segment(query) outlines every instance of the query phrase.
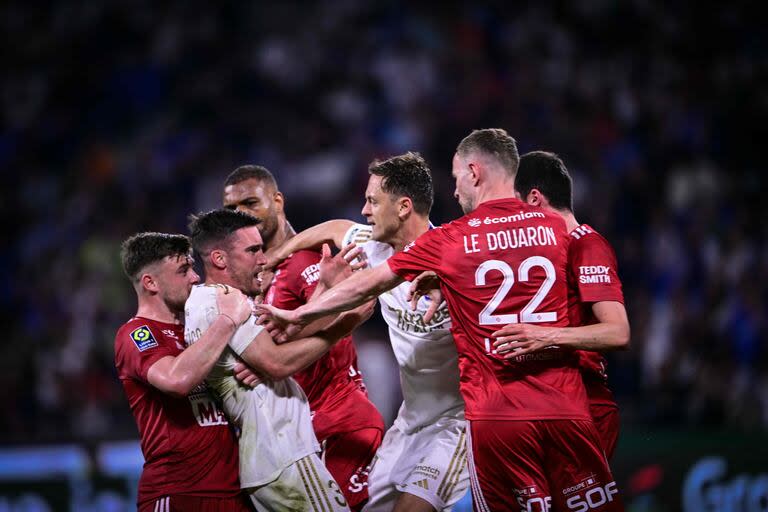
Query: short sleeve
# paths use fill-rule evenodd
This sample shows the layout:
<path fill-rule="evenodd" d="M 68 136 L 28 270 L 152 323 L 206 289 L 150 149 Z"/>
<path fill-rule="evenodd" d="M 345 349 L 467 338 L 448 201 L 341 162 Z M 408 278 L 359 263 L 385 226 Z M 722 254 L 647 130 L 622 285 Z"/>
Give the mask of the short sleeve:
<path fill-rule="evenodd" d="M 615 301 L 624 303 L 622 287 L 617 271 L 617 264 L 615 254 L 613 250 L 605 239 L 598 235 L 594 234 L 572 241 L 569 253 L 571 275 L 578 293 L 580 301 L 584 303 L 591 303 L 603 301 Z"/>
<path fill-rule="evenodd" d="M 120 348 L 121 356 L 121 372 L 124 376 L 134 378 L 148 383 L 147 376 L 148 371 L 154 363 L 166 356 L 176 356 L 180 351 L 173 340 L 168 339 L 160 332 L 146 324 L 138 324 L 118 333 L 118 339 L 116 343 Z"/>
<path fill-rule="evenodd" d="M 252 314 L 247 321 L 239 327 L 229 342 L 230 347 L 239 357 L 250 344 L 264 329 L 264 327 L 256 324 L 256 317 Z"/>
<path fill-rule="evenodd" d="M 405 246 L 403 250 L 388 259 L 387 263 L 392 271 L 404 279 L 411 281 L 423 272 L 429 270 L 440 273 L 443 249 L 441 247 L 444 237 L 444 228 L 436 228 L 428 231 L 412 242 Z"/>
<path fill-rule="evenodd" d="M 321 258 L 320 254 L 312 251 L 303 251 L 293 256 L 298 258 L 295 265 L 294 290 L 296 294 L 304 303 L 308 302 L 314 292 L 319 280 L 319 262 Z"/>
<path fill-rule="evenodd" d="M 185 341 L 188 346 L 196 343 L 215 320 L 219 313 L 216 298 L 216 287 L 203 285 L 194 287 L 185 305 Z"/>
<path fill-rule="evenodd" d="M 361 245 L 371 240 L 372 234 L 372 226 L 364 224 L 359 224 L 355 223 L 349 228 L 342 239 L 342 248 L 354 242 L 357 245 Z"/>
<path fill-rule="evenodd" d="M 194 343 L 201 339 L 219 314 L 216 296 L 216 287 L 202 285 L 194 287 L 186 305 L 186 333 L 185 337 L 188 344 Z M 228 343 L 229 347 L 239 355 L 243 352 L 252 341 L 264 328 L 256 323 L 257 318 L 252 314 L 235 332 Z"/>

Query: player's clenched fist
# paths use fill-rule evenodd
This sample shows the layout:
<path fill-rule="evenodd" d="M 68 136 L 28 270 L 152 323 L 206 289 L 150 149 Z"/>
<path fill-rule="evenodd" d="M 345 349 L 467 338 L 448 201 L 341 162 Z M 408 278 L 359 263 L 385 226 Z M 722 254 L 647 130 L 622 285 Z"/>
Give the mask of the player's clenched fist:
<path fill-rule="evenodd" d="M 228 316 L 237 327 L 246 321 L 250 316 L 252 311 L 251 306 L 245 295 L 238 289 L 226 285 L 217 287 L 217 303 L 219 314 Z"/>

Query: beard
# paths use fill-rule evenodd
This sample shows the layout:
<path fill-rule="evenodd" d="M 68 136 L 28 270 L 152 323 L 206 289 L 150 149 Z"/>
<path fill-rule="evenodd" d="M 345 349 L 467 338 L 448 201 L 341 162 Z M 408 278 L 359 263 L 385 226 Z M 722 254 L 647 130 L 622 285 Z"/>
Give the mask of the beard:
<path fill-rule="evenodd" d="M 231 272 L 232 279 L 238 289 L 244 294 L 251 297 L 254 297 L 261 293 L 260 283 L 257 277 L 258 273 L 254 274 L 254 272 L 250 270 L 242 270 L 244 271 Z"/>
<path fill-rule="evenodd" d="M 466 198 L 463 200 L 459 199 L 459 204 L 464 214 L 468 214 L 475 210 L 474 200 L 473 202 L 470 198 Z"/>
<path fill-rule="evenodd" d="M 185 310 L 185 304 L 189 294 L 188 292 L 183 294 L 178 294 L 166 295 L 163 299 L 165 303 L 169 310 L 177 314 L 183 314 Z"/>

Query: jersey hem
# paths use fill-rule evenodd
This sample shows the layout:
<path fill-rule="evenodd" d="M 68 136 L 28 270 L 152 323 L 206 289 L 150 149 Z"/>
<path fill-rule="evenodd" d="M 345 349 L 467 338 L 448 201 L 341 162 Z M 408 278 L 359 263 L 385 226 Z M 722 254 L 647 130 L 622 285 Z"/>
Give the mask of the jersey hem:
<path fill-rule="evenodd" d="M 241 489 L 246 489 L 265 486 L 273 482 L 279 478 L 280 474 L 293 464 L 307 456 L 318 453 L 320 450 L 319 444 L 311 449 L 304 452 L 299 452 L 299 454 L 294 455 L 292 460 L 284 466 L 277 469 L 268 476 L 251 482 L 240 482 Z"/>
<path fill-rule="evenodd" d="M 426 421 L 413 425 L 408 424 L 398 416 L 394 419 L 392 426 L 397 427 L 398 430 L 408 435 L 416 433 L 424 429 L 432 426 L 443 420 L 465 422 L 467 418 L 464 412 L 464 406 L 454 414 L 446 413 L 435 416 Z"/>

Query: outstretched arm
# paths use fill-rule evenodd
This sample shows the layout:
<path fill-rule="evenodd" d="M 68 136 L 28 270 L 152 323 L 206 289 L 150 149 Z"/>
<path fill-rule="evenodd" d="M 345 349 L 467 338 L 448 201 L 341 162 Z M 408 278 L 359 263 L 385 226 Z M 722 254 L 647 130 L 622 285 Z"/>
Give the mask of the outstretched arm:
<path fill-rule="evenodd" d="M 240 355 L 242 359 L 256 370 L 273 379 L 279 380 L 290 376 L 314 362 L 327 352 L 337 341 L 350 333 L 355 327 L 369 318 L 373 311 L 374 302 L 368 302 L 353 310 L 346 313 L 324 331 L 319 332 L 312 336 L 299 339 L 290 343 L 276 344 L 272 338 L 266 330 L 262 330 Z"/>
<path fill-rule="evenodd" d="M 494 346 L 499 353 L 506 353 L 505 358 L 512 358 L 553 346 L 567 347 L 580 350 L 601 351 L 625 349 L 629 346 L 630 328 L 625 308 L 622 303 L 614 301 L 593 302 L 592 309 L 599 323 L 585 326 L 560 328 L 524 323 L 510 324 L 492 334 L 496 339 Z"/>
<path fill-rule="evenodd" d="M 263 304 L 257 306 L 257 310 L 281 322 L 289 324 L 304 325 L 320 317 L 349 310 L 375 298 L 382 293 L 391 289 L 403 282 L 403 278 L 394 273 L 387 265 L 383 264 L 371 269 L 367 269 L 357 272 L 312 301 L 292 311 L 282 310 L 269 305 Z"/>
<path fill-rule="evenodd" d="M 305 249 L 319 248 L 325 243 L 333 243 L 337 248 L 341 248 L 343 238 L 346 233 L 355 223 L 351 221 L 342 219 L 328 221 L 309 228 L 297 234 L 281 246 L 274 251 L 274 253 L 268 254 L 268 262 L 265 268 L 273 268 L 288 257 L 293 253 L 300 250 Z"/>

